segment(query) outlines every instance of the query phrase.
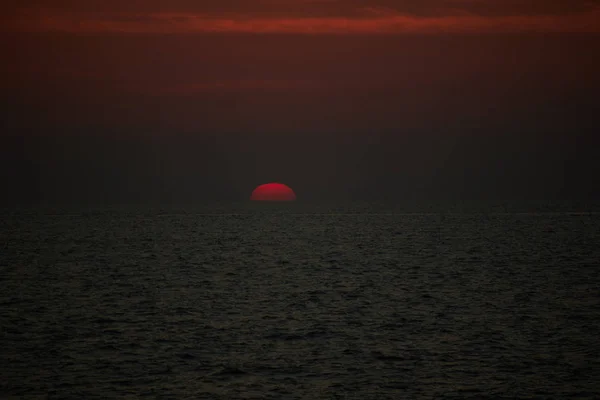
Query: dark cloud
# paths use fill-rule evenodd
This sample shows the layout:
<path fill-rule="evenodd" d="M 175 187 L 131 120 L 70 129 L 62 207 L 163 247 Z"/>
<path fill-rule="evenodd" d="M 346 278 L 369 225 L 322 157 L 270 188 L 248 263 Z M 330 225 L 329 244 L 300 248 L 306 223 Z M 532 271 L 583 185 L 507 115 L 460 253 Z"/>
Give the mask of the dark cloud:
<path fill-rule="evenodd" d="M 458 16 L 467 14 L 487 17 L 502 16 L 525 16 L 548 15 L 562 15 L 590 11 L 599 6 L 600 1 L 596 0 L 589 1 L 585 0 L 562 1 L 558 0 L 434 0 L 425 0 L 417 2 L 408 0 L 383 0 L 375 3 L 361 0 L 357 0 L 353 3 L 364 8 L 370 7 L 374 8 L 385 7 L 400 13 L 418 16 Z"/>
<path fill-rule="evenodd" d="M 29 0 L 27 1 L 13 1 L 3 6 L 6 10 L 10 10 L 14 13 L 25 10 L 40 8 L 58 12 L 109 13 L 192 13 L 222 15 L 232 14 L 237 15 L 242 14 L 250 16 L 329 17 L 356 17 L 388 12 L 417 16 L 457 16 L 461 15 L 494 16 L 515 16 L 562 15 L 589 11 L 600 6 L 600 0 L 428 0 L 415 1 L 411 0 L 291 0 L 287 1 L 261 0 L 252 1 L 240 0 L 199 1 L 193 0 L 174 0 L 169 2 L 154 0 L 132 0 L 128 1 L 106 0 L 91 0 L 87 1 L 65 0 L 48 1 L 44 0 Z"/>

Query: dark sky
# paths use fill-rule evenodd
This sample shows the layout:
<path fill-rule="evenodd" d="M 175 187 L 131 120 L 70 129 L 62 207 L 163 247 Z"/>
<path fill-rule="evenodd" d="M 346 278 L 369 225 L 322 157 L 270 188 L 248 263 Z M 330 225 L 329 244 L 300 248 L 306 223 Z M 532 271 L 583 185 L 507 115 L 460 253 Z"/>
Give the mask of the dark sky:
<path fill-rule="evenodd" d="M 600 198 L 598 150 L 600 117 L 600 1 L 433 0 L 423 1 L 310 0 L 276 1 L 27 1 L 2 4 L 0 84 L 2 88 L 0 155 L 3 203 L 65 203 L 189 202 L 245 200 L 257 184 L 280 180 L 295 189 L 300 200 L 380 200 L 425 199 Z"/>

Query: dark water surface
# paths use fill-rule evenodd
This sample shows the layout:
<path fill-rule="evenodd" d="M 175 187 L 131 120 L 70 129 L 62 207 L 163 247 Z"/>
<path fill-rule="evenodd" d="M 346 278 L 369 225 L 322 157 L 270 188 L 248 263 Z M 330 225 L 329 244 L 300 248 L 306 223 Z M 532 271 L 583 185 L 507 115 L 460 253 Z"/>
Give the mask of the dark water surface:
<path fill-rule="evenodd" d="M 82 212 L 38 210 L 3 211 L 0 234 L 0 397 L 29 398 L 215 398 L 296 399 L 342 398 L 355 399 L 504 397 L 509 398 L 600 398 L 600 213 L 475 211 L 389 212 L 378 208 L 330 209 L 278 205 L 268 206 L 247 205 L 235 208 L 162 210 L 108 209 Z"/>

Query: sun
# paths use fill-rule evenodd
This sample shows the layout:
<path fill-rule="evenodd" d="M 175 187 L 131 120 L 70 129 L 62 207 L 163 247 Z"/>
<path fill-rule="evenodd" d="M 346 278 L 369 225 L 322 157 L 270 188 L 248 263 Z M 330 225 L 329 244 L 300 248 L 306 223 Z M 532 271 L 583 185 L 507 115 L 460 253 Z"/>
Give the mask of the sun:
<path fill-rule="evenodd" d="M 266 183 L 268 184 L 263 184 L 255 188 L 251 195 L 250 200 L 257 201 L 292 201 L 296 200 L 296 195 L 292 189 L 288 186 L 284 184 L 280 183 Z"/>

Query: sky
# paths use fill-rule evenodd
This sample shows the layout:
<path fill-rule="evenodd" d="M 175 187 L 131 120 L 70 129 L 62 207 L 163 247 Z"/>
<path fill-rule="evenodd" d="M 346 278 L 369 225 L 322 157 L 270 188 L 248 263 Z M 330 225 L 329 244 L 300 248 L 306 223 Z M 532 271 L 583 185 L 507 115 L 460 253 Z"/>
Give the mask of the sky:
<path fill-rule="evenodd" d="M 600 1 L 498 0 L 258 0 L 252 1 L 130 0 L 24 0 L 4 2 L 0 7 L 1 95 L 0 167 L 4 186 L 3 204 L 53 203 L 190 203 L 212 201 L 246 201 L 257 185 L 276 180 L 294 188 L 299 200 L 328 201 L 427 199 L 600 199 L 598 140 L 600 121 Z"/>

